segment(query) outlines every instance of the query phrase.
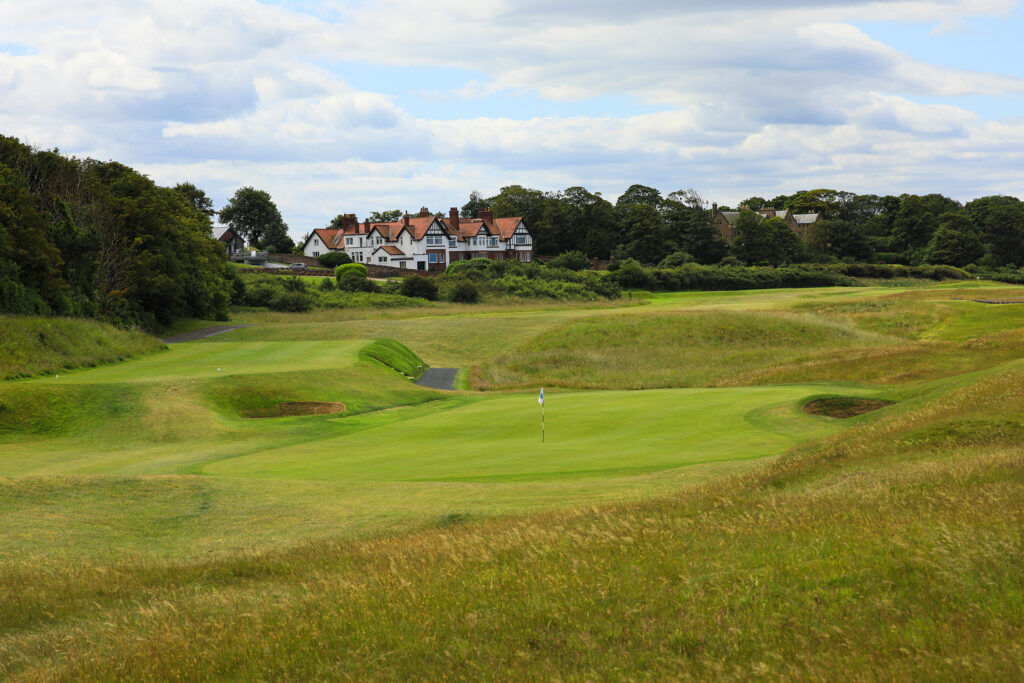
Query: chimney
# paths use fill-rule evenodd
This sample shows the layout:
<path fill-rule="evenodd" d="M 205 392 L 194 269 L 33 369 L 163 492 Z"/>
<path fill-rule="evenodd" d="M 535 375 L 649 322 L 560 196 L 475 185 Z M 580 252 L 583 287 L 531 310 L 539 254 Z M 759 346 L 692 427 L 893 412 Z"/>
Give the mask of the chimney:
<path fill-rule="evenodd" d="M 350 228 L 354 231 L 358 231 L 358 221 L 355 214 L 344 214 L 342 222 L 343 231 L 347 232 Z"/>
<path fill-rule="evenodd" d="M 449 214 L 449 222 L 454 229 L 457 230 L 459 229 L 459 215 L 457 207 L 451 207 Z"/>
<path fill-rule="evenodd" d="M 363 225 L 363 232 L 368 233 L 370 230 L 370 221 L 367 219 L 365 219 Z"/>
<path fill-rule="evenodd" d="M 718 207 L 717 202 L 714 202 L 712 206 L 712 213 L 713 215 L 717 213 L 718 211 Z"/>
<path fill-rule="evenodd" d="M 421 207 L 419 214 L 419 217 L 428 217 L 431 215 L 428 208 L 426 207 Z"/>
<path fill-rule="evenodd" d="M 489 223 L 493 223 L 494 217 L 492 209 L 488 208 L 489 209 L 482 209 L 477 211 L 477 218 L 481 219 Z"/>
<path fill-rule="evenodd" d="M 403 217 L 403 221 L 404 227 L 408 228 L 409 226 L 409 217 L 410 219 L 408 212 L 406 212 Z"/>

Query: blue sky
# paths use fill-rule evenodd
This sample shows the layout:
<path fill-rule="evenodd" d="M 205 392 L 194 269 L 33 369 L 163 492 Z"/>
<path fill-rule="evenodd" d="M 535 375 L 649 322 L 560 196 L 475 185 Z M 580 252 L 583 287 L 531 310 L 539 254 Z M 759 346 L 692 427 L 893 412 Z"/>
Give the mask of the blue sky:
<path fill-rule="evenodd" d="M 582 185 L 611 199 L 636 181 L 668 192 L 691 187 L 718 203 L 828 186 L 863 193 L 942 192 L 961 201 L 988 194 L 1021 194 L 1024 183 L 1024 13 L 1018 0 L 806 0 L 762 1 L 620 0 L 304 0 L 115 0 L 99 5 L 81 0 L 0 1 L 0 130 L 42 148 L 128 163 L 165 185 L 188 180 L 204 188 L 220 207 L 239 186 L 252 185 L 271 192 L 296 237 L 344 212 L 460 206 L 474 189 L 488 195 L 513 182 L 550 191 Z"/>

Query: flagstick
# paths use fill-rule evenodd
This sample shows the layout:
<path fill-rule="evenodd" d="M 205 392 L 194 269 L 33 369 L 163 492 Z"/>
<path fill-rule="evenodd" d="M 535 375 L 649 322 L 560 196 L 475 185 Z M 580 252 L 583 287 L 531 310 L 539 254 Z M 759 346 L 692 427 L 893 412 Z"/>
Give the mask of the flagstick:
<path fill-rule="evenodd" d="M 545 438 L 545 406 L 546 405 L 542 404 L 542 443 L 544 442 Z"/>

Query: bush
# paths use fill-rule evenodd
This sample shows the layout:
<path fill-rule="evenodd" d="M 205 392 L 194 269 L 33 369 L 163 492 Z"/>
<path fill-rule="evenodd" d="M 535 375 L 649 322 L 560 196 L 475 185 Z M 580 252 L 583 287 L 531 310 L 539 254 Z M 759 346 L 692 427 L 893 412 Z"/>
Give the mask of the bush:
<path fill-rule="evenodd" d="M 348 254 L 344 252 L 337 251 L 335 252 L 328 252 L 317 257 L 318 262 L 322 265 L 329 268 L 334 268 L 345 264 L 352 263 L 352 261 Z"/>
<path fill-rule="evenodd" d="M 351 292 L 334 290 L 336 291 L 319 293 L 315 302 L 316 306 L 320 308 L 342 308 L 346 309 L 363 308 L 395 308 L 423 306 L 427 304 L 423 299 L 405 297 L 400 295 L 371 292 Z"/>
<path fill-rule="evenodd" d="M 654 282 L 651 276 L 648 272 L 639 262 L 634 259 L 628 259 L 622 262 L 617 270 L 607 276 L 623 287 L 631 287 L 648 288 L 654 286 Z"/>
<path fill-rule="evenodd" d="M 368 270 L 365 265 L 358 263 L 346 263 L 348 264 L 343 264 L 337 267 L 335 271 L 335 277 L 340 278 L 343 273 L 350 272 L 358 272 L 364 277 L 368 277 Z"/>
<path fill-rule="evenodd" d="M 285 290 L 295 292 L 306 292 L 306 286 L 305 281 L 298 277 L 294 276 L 283 278 L 281 284 Z"/>
<path fill-rule="evenodd" d="M 283 312 L 304 312 L 310 310 L 311 306 L 311 302 L 309 297 L 304 291 L 282 290 L 274 294 L 269 303 L 271 310 Z"/>
<path fill-rule="evenodd" d="M 406 277 L 402 280 L 400 293 L 405 296 L 410 297 L 416 297 L 431 300 L 436 300 L 438 289 L 436 284 L 431 280 L 425 277 L 419 276 Z"/>
<path fill-rule="evenodd" d="M 243 299 L 244 305 L 256 307 L 268 307 L 272 298 L 280 289 L 269 282 L 265 280 L 260 280 L 252 282 L 246 287 Z"/>
<path fill-rule="evenodd" d="M 321 281 L 318 287 L 320 291 L 334 291 L 336 288 L 334 281 L 330 278 L 325 277 Z"/>
<path fill-rule="evenodd" d="M 362 271 L 355 269 L 341 270 L 350 266 L 358 266 L 361 264 L 347 264 L 338 268 L 339 272 L 337 276 L 337 286 L 339 290 L 351 292 L 373 292 L 377 290 L 375 283 L 367 278 L 364 266 Z"/>
<path fill-rule="evenodd" d="M 562 253 L 549 261 L 548 265 L 552 267 L 563 268 L 576 271 L 588 270 L 590 267 L 590 261 L 582 251 L 574 250 Z"/>
<path fill-rule="evenodd" d="M 659 268 L 667 268 L 676 267 L 688 263 L 695 262 L 695 258 L 688 253 L 683 251 L 677 251 L 665 257 L 658 265 Z"/>
<path fill-rule="evenodd" d="M 410 349 L 398 342 L 390 339 L 377 339 L 371 344 L 360 350 L 359 354 L 360 358 L 370 358 L 386 365 L 401 373 L 414 379 L 418 378 L 426 367 L 424 362 Z"/>
<path fill-rule="evenodd" d="M 452 302 L 463 303 L 475 303 L 479 301 L 480 295 L 479 290 L 475 284 L 467 280 L 462 280 L 453 287 L 450 293 L 449 297 Z"/>

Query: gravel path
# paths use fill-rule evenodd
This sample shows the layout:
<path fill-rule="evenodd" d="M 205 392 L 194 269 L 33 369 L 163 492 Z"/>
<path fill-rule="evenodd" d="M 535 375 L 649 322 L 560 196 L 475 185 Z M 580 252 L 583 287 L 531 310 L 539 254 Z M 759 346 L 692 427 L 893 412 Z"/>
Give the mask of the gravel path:
<path fill-rule="evenodd" d="M 252 325 L 218 325 L 179 334 L 164 339 L 164 343 L 178 343 L 192 341 L 217 335 L 235 329 L 247 327 Z"/>
<path fill-rule="evenodd" d="M 428 368 L 423 374 L 415 383 L 418 385 L 430 388 L 442 390 L 454 390 L 454 382 L 459 368 Z"/>

